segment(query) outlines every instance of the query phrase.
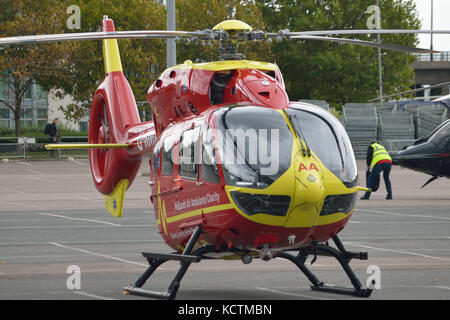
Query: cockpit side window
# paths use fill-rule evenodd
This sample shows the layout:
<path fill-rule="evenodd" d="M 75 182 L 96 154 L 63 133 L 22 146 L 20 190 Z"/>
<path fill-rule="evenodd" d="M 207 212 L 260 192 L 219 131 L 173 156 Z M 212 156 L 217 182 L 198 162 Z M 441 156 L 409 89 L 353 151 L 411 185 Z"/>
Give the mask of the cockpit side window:
<path fill-rule="evenodd" d="M 200 140 L 200 126 L 184 131 L 182 135 L 180 140 L 179 159 L 179 173 L 181 177 L 193 179 L 198 179 L 199 167 L 199 148 L 201 147 Z"/>
<path fill-rule="evenodd" d="M 203 133 L 203 141 L 202 156 L 201 177 L 203 181 L 219 184 L 220 182 L 220 178 L 218 168 L 216 161 L 216 152 L 214 143 L 213 138 L 213 130 L 209 126 L 205 126 Z"/>
<path fill-rule="evenodd" d="M 159 157 L 158 159 L 158 154 L 155 150 L 152 156 L 152 159 L 151 164 L 153 177 L 156 177 L 157 175 L 157 168 Z"/>
<path fill-rule="evenodd" d="M 160 140 L 154 148 L 152 157 L 151 162 L 152 171 L 153 177 L 156 177 L 158 173 L 158 170 L 161 166 L 161 159 L 160 157 L 162 149 L 162 141 Z"/>
<path fill-rule="evenodd" d="M 450 137 L 450 121 L 448 121 L 448 122 L 444 124 L 439 128 L 431 135 L 430 140 L 431 141 L 439 145 L 444 144 L 446 143 L 447 139 L 447 137 Z"/>
<path fill-rule="evenodd" d="M 225 71 L 220 71 L 216 72 L 212 79 L 210 86 L 210 92 L 209 92 L 211 104 L 214 105 L 223 103 L 223 97 L 225 89 L 227 85 L 233 74 L 233 71 L 229 70 Z"/>
<path fill-rule="evenodd" d="M 163 146 L 162 149 L 162 165 L 161 174 L 165 176 L 171 176 L 173 173 L 173 163 L 172 154 L 176 141 L 176 136 L 167 136 L 164 140 Z"/>

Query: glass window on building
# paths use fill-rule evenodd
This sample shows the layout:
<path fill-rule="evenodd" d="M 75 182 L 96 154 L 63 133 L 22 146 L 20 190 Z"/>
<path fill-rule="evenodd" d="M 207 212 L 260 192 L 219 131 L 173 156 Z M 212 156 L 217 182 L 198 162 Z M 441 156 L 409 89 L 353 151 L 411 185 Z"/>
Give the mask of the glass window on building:
<path fill-rule="evenodd" d="M 37 118 L 47 119 L 47 109 L 37 109 Z"/>
<path fill-rule="evenodd" d="M 37 125 L 39 129 L 44 129 L 47 123 L 47 121 L 45 120 L 37 120 Z"/>
<path fill-rule="evenodd" d="M 32 120 L 21 120 L 21 126 L 24 130 L 25 128 L 29 129 L 27 128 L 32 128 Z"/>
<path fill-rule="evenodd" d="M 82 132 L 88 132 L 88 128 L 89 122 L 87 121 L 83 121 L 79 122 L 79 131 Z"/>
<path fill-rule="evenodd" d="M 3 119 L 9 119 L 10 117 L 10 109 L 8 108 L 1 108 L 0 106 L 0 118 Z"/>
<path fill-rule="evenodd" d="M 29 86 L 27 90 L 26 90 L 24 95 L 24 99 L 32 99 L 32 86 L 33 85 Z"/>
<path fill-rule="evenodd" d="M 0 128 L 9 128 L 9 120 L 0 119 Z"/>
<path fill-rule="evenodd" d="M 38 85 L 36 85 L 36 87 L 35 91 L 36 89 L 35 93 L 36 91 L 35 99 L 40 100 L 46 100 L 47 98 L 47 92 L 42 89 L 43 88 Z"/>
<path fill-rule="evenodd" d="M 22 108 L 20 113 L 20 117 L 23 118 L 28 119 L 32 119 L 33 117 L 33 112 L 32 108 Z"/>
<path fill-rule="evenodd" d="M 6 79 L 2 78 L 0 80 L 0 98 L 4 100 L 9 98 L 9 89 L 8 84 Z"/>

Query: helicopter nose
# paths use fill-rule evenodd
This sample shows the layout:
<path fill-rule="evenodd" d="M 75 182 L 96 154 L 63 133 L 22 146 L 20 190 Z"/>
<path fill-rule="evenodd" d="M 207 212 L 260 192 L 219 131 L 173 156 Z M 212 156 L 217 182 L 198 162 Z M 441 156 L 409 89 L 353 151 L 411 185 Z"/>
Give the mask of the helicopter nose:
<path fill-rule="evenodd" d="M 285 226 L 288 227 L 309 227 L 313 226 L 319 216 L 324 197 L 324 190 L 323 175 L 320 164 L 318 162 L 314 157 L 302 157 L 298 155 L 295 162 L 296 167 L 295 178 L 295 187 L 293 200 L 293 204 L 287 218 Z"/>

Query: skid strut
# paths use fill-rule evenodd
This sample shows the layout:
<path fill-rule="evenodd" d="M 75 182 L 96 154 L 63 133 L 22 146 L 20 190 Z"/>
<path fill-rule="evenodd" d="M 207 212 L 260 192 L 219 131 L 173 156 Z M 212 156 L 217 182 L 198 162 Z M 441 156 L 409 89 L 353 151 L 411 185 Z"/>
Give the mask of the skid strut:
<path fill-rule="evenodd" d="M 367 260 L 368 256 L 366 252 L 351 252 L 346 250 L 338 236 L 337 235 L 332 238 L 337 248 L 338 249 L 322 244 L 313 244 L 307 247 L 301 248 L 297 256 L 295 256 L 287 252 L 278 252 L 277 257 L 289 260 L 295 264 L 306 276 L 311 283 L 311 289 L 319 291 L 336 293 L 341 294 L 347 294 L 360 297 L 369 297 L 372 292 L 372 288 L 363 288 L 359 280 L 349 264 L 352 259 Z M 353 288 L 339 287 L 325 284 L 318 279 L 304 263 L 309 255 L 314 255 L 331 256 L 337 259 L 352 283 Z"/>
<path fill-rule="evenodd" d="M 141 253 L 146 258 L 150 265 L 146 271 L 139 277 L 133 285 L 123 288 L 123 294 L 130 294 L 147 297 L 172 300 L 176 295 L 180 285 L 180 283 L 191 263 L 201 261 L 201 255 L 191 255 L 192 250 L 202 232 L 201 226 L 197 226 L 190 238 L 182 254 L 177 254 Z M 148 279 L 159 266 L 170 260 L 180 261 L 180 267 L 170 284 L 166 292 L 161 292 L 142 289 L 142 287 Z"/>

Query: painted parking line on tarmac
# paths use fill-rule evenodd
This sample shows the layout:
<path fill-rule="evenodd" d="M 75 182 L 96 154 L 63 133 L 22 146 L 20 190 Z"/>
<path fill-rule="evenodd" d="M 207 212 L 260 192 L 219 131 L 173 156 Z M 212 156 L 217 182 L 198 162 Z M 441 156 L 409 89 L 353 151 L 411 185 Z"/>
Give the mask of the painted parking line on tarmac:
<path fill-rule="evenodd" d="M 366 209 L 355 209 L 358 211 L 373 213 L 382 214 L 399 216 L 410 217 L 424 218 L 431 219 L 435 219 L 446 220 L 450 221 L 450 218 L 444 217 L 430 216 L 424 215 L 406 214 L 393 212 L 387 211 L 378 210 Z"/>
<path fill-rule="evenodd" d="M 148 267 L 148 264 L 145 264 L 133 261 L 120 258 L 113 256 L 108 255 L 94 252 L 70 246 L 65 245 L 55 242 L 48 242 L 48 244 L 67 249 L 80 252 L 91 255 L 105 258 L 130 264 L 139 265 L 139 266 Z"/>
<path fill-rule="evenodd" d="M 81 295 L 87 297 L 103 300 L 117 300 L 117 299 L 106 297 L 101 296 L 93 294 L 88 293 L 83 291 L 75 290 L 72 292 L 75 294 Z"/>
<path fill-rule="evenodd" d="M 38 213 L 41 215 L 49 216 L 67 219 L 70 220 L 85 221 L 99 223 L 115 226 L 119 227 L 122 226 L 122 225 L 114 223 L 103 221 L 91 219 L 81 218 L 70 217 L 66 216 L 53 214 L 45 213 Z"/>
<path fill-rule="evenodd" d="M 297 297 L 310 299 L 315 300 L 333 300 L 331 299 L 322 297 L 314 296 L 304 295 L 293 293 L 281 291 L 278 290 L 261 287 L 256 287 L 254 288 L 263 291 L 279 294 L 284 295 L 292 296 Z"/>
<path fill-rule="evenodd" d="M 364 245 L 353 243 L 348 243 L 349 245 L 373 250 L 389 252 L 398 253 L 409 255 L 418 256 L 431 259 L 438 260 L 449 261 L 450 263 L 450 258 L 432 256 L 418 253 L 409 251 L 404 251 L 400 250 L 390 249 L 376 247 Z"/>
<path fill-rule="evenodd" d="M 40 207 L 36 205 L 32 205 L 23 203 L 8 201 L 0 201 L 0 203 L 8 205 L 14 205 L 26 207 L 33 208 L 37 208 Z"/>

